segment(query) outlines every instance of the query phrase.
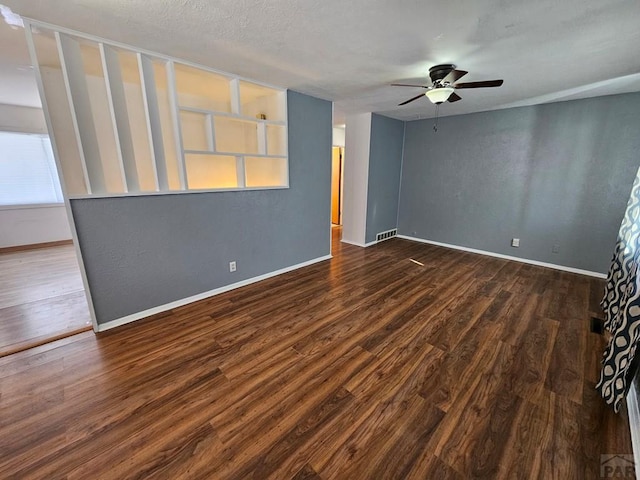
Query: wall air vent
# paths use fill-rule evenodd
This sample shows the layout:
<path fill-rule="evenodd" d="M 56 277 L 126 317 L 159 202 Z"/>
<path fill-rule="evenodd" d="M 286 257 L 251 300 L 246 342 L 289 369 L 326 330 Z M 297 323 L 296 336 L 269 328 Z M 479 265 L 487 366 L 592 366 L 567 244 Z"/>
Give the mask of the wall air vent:
<path fill-rule="evenodd" d="M 397 229 L 393 229 L 391 230 L 390 230 L 378 233 L 376 239 L 377 242 L 383 241 L 396 236 L 397 234 Z"/>

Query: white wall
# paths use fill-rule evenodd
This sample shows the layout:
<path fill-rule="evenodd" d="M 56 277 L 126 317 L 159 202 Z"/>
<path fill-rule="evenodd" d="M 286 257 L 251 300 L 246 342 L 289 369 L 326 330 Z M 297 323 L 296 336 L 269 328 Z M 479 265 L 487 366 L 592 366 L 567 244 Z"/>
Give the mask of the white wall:
<path fill-rule="evenodd" d="M 38 133 L 47 133 L 47 129 L 42 109 L 36 108 L 18 106 L 14 105 L 0 104 L 0 131 Z"/>
<path fill-rule="evenodd" d="M 347 116 L 346 127 L 344 171 L 343 188 L 343 226 L 342 241 L 362 246 L 365 244 L 368 184 L 371 126 L 372 113 L 364 113 Z"/>
<path fill-rule="evenodd" d="M 71 239 L 70 229 L 64 204 L 47 206 L 32 206 L 0 207 L 0 248 L 14 246 L 41 243 Z M 24 132 L 33 133 L 48 133 L 42 110 L 35 108 L 0 104 L 0 131 Z"/>
<path fill-rule="evenodd" d="M 0 248 L 22 245 L 26 245 L 72 239 L 66 212 L 64 205 L 51 205 L 49 206 L 29 206 L 8 208 L 0 206 Z"/>
<path fill-rule="evenodd" d="M 345 145 L 345 128 L 343 127 L 333 127 L 333 146 L 339 146 L 344 147 Z"/>

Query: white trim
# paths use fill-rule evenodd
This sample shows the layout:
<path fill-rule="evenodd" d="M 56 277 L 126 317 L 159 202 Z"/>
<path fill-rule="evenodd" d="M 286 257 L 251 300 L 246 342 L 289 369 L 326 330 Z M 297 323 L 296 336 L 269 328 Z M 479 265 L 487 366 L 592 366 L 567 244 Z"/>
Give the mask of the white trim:
<path fill-rule="evenodd" d="M 258 150 L 261 155 L 268 155 L 267 135 L 266 130 L 266 123 L 257 123 L 257 134 Z"/>
<path fill-rule="evenodd" d="M 33 37 L 32 26 L 29 21 L 25 21 L 25 31 L 28 49 L 34 71 L 39 94 L 42 101 L 42 108 L 49 136 L 54 154 L 54 158 L 62 192 L 66 211 L 79 268 L 92 324 L 94 332 L 98 331 L 98 324 L 84 262 L 81 250 L 79 246 L 78 237 L 74 218 L 69 196 L 66 190 L 66 184 L 55 137 L 52 120 L 46 100 L 45 89 L 42 78 L 42 74 Z"/>
<path fill-rule="evenodd" d="M 252 153 L 230 152 L 222 152 L 214 150 L 188 150 L 184 150 L 184 154 L 197 155 L 206 155 L 229 156 L 237 156 L 239 155 L 247 157 L 272 158 L 284 159 L 288 158 L 284 155 L 271 155 L 259 153 Z"/>
<path fill-rule="evenodd" d="M 246 179 L 245 158 L 243 155 L 236 155 L 236 169 L 237 189 L 247 189 L 246 184 Z"/>
<path fill-rule="evenodd" d="M 333 253 L 333 229 L 334 225 L 332 222 L 333 198 L 332 194 L 333 188 L 333 130 L 334 114 L 335 104 L 332 100 L 331 105 L 332 142 L 332 146 L 330 149 L 330 153 L 329 158 L 330 166 L 329 171 L 330 169 L 329 195 L 330 199 L 329 206 L 329 233 L 328 237 L 329 241 L 329 249 L 330 253 Z M 288 137 L 287 135 L 287 149 L 288 147 Z M 339 220 L 341 220 L 340 215 L 339 216 Z M 341 195 L 341 192 L 338 194 Z"/>
<path fill-rule="evenodd" d="M 397 238 L 444 247 L 493 257 L 549 268 L 598 278 L 607 279 L 607 274 L 584 270 L 566 266 L 554 264 L 518 257 L 511 256 L 497 253 L 455 245 L 439 242 L 403 235 L 397 235 Z"/>
<path fill-rule="evenodd" d="M 364 248 L 365 246 L 365 245 L 360 243 L 344 239 L 343 237 L 340 241 L 343 243 L 360 247 Z"/>
<path fill-rule="evenodd" d="M 363 218 L 364 219 L 362 237 L 365 241 L 364 246 L 366 247 L 372 244 L 372 242 L 366 243 L 369 199 L 368 197 L 369 189 L 369 181 L 371 169 L 370 158 L 371 160 L 371 138 L 373 123 L 373 112 L 368 114 L 368 135 L 366 149 L 366 178 L 362 181 L 365 183 L 364 188 Z"/>
<path fill-rule="evenodd" d="M 277 126 L 287 126 L 287 122 L 284 121 L 264 119 L 248 117 L 238 113 L 232 113 L 196 107 L 184 106 L 179 106 L 179 111 L 183 111 L 202 114 L 205 115 L 212 115 L 227 118 L 234 119 L 239 121 L 256 123 Z M 279 88 L 277 93 L 283 93 Z"/>
<path fill-rule="evenodd" d="M 14 134 L 35 135 L 42 137 L 49 137 L 47 132 L 38 127 L 24 126 L 0 125 L 0 133 L 10 133 Z M 8 104 L 0 103 L 0 108 L 5 107 L 14 107 L 19 109 L 26 108 L 24 109 L 42 110 L 36 108 L 17 105 L 12 105 Z"/>
<path fill-rule="evenodd" d="M 288 107 L 288 88 L 281 91 L 283 99 L 283 106 L 284 110 L 283 112 L 285 120 L 286 129 L 285 133 L 286 145 L 286 159 L 287 157 L 286 166 L 286 187 L 288 188 L 290 185 L 290 166 L 289 143 L 289 132 L 290 134 L 288 115 L 289 112 Z M 331 251 L 331 249 L 328 250 Z"/>
<path fill-rule="evenodd" d="M 182 299 L 152 308 L 98 325 L 98 332 L 104 331 L 141 319 L 195 302 L 266 279 L 320 262 L 331 259 L 332 255 L 330 254 L 261 275 L 208 291 Z"/>
<path fill-rule="evenodd" d="M 203 193 L 226 192 L 249 191 L 277 190 L 288 189 L 291 187 L 287 186 L 244 187 L 236 187 L 212 189 L 201 189 L 179 190 L 158 191 L 138 192 L 118 193 L 92 194 L 87 194 L 69 195 L 70 200 L 84 199 L 107 198 L 135 197 L 144 196 L 172 195 L 179 194 Z"/>
<path fill-rule="evenodd" d="M 35 209 L 60 207 L 64 208 L 65 205 L 63 201 L 59 203 L 55 203 L 39 204 L 36 203 L 32 204 L 16 204 L 14 205 L 10 204 L 6 204 L 0 205 L 0 211 L 7 210 Z"/>
<path fill-rule="evenodd" d="M 209 151 L 216 151 L 215 141 L 214 122 L 213 117 L 211 113 L 205 115 L 205 122 L 206 132 L 205 132 L 207 139 L 207 146 Z"/>
<path fill-rule="evenodd" d="M 181 121 L 180 118 L 178 97 L 176 81 L 175 65 L 173 60 L 169 60 L 166 65 L 167 83 L 167 93 L 169 101 L 172 120 L 174 139 L 176 151 L 176 160 L 178 164 L 179 180 L 181 190 L 188 190 L 188 183 L 183 142 Z"/>
<path fill-rule="evenodd" d="M 396 225 L 396 231 L 399 226 L 400 204 L 401 197 L 402 183 L 404 164 L 404 160 L 405 156 L 404 154 L 405 148 L 406 130 L 406 126 L 407 122 L 403 122 L 403 137 L 401 159 L 400 174 L 400 178 L 398 192 L 397 200 Z M 396 236 L 397 238 L 397 231 Z"/>
<path fill-rule="evenodd" d="M 627 395 L 627 408 L 632 445 L 636 475 L 637 478 L 640 478 L 640 409 L 638 405 L 637 393 L 634 386 L 632 384 Z"/>
<path fill-rule="evenodd" d="M 366 243 L 363 244 L 358 242 L 342 239 L 341 238 L 341 242 L 344 243 L 364 248 L 371 246 L 378 243 L 378 241 L 374 241 Z"/>
<path fill-rule="evenodd" d="M 46 136 L 48 135 L 36 127 L 22 126 L 16 127 L 9 125 L 0 125 L 0 132 L 20 134 L 35 135 Z M 15 105 L 15 107 L 22 108 L 32 108 L 30 107 L 24 107 Z M 8 104 L 0 104 L 0 107 L 6 105 Z M 12 104 L 7 106 L 13 106 Z"/>
<path fill-rule="evenodd" d="M 232 78 L 229 83 L 230 91 L 230 100 L 231 114 L 234 115 L 241 116 L 241 111 L 240 88 L 239 84 L 240 80 L 239 78 Z"/>

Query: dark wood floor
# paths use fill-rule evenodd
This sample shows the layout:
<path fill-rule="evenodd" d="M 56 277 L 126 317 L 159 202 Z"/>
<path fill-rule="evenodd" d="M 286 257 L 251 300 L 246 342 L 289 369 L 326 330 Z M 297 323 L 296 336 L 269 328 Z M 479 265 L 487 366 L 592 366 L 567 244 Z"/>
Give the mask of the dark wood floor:
<path fill-rule="evenodd" d="M 91 320 L 80 273 L 73 244 L 60 245 L 7 252 L 0 252 L 0 357 L 48 341 L 91 329 Z"/>
<path fill-rule="evenodd" d="M 632 452 L 625 410 L 618 416 L 605 407 L 594 388 L 604 339 L 588 331 L 589 312 L 596 311 L 602 283 L 591 278 L 395 239 L 366 249 L 339 244 L 332 259 L 100 335 L 87 333 L 0 359 L 0 478 L 45 478 L 358 479 L 597 479 L 601 454 Z"/>

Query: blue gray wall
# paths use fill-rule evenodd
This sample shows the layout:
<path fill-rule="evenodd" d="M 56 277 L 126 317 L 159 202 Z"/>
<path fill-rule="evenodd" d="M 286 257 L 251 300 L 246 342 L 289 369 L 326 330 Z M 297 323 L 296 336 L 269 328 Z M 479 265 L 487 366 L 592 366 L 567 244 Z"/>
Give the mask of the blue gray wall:
<path fill-rule="evenodd" d="M 373 113 L 371 121 L 370 149 L 368 183 L 367 208 L 365 242 L 375 241 L 377 233 L 397 228 L 398 204 L 402 159 L 404 128 L 404 122 L 379 115 Z"/>
<path fill-rule="evenodd" d="M 288 91 L 289 155 L 290 188 L 281 190 L 222 192 L 73 200 L 72 207 L 98 322 L 103 323 L 154 307 L 330 254 L 330 188 L 332 132 L 332 103 Z M 228 265 L 234 259 L 237 263 L 238 272 L 230 273 Z"/>
<path fill-rule="evenodd" d="M 603 273 L 607 271 L 617 234 L 640 158 L 640 94 L 634 93 L 441 118 L 437 133 L 432 131 L 433 120 L 407 122 L 406 127 L 399 214 L 399 234 Z M 518 249 L 510 246 L 512 236 L 522 239 Z M 558 253 L 552 253 L 553 245 L 559 245 Z"/>

